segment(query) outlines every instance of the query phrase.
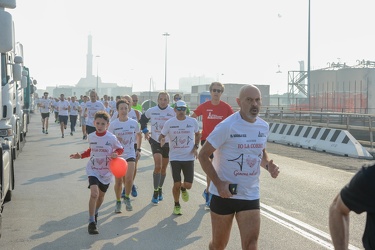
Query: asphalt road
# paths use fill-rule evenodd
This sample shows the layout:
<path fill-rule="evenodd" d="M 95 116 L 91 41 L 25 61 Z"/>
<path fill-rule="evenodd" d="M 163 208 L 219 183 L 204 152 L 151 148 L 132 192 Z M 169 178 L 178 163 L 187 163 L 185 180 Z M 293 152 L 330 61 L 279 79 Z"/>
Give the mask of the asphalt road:
<path fill-rule="evenodd" d="M 3 215 L 2 236 L 0 240 L 0 249 L 186 249 L 207 249 L 211 234 L 209 211 L 204 209 L 202 194 L 204 186 L 204 174 L 197 160 L 195 167 L 196 172 L 193 187 L 190 191 L 190 200 L 186 203 L 181 201 L 183 216 L 173 216 L 173 201 L 171 192 L 172 178 L 169 169 L 164 188 L 164 200 L 157 206 L 151 206 L 153 161 L 148 143 L 144 143 L 136 179 L 139 193 L 138 197 L 132 198 L 133 212 L 126 212 L 124 206 L 121 214 L 114 214 L 115 199 L 112 185 L 109 189 L 99 214 L 99 235 L 87 235 L 89 193 L 85 171 L 86 160 L 69 160 L 69 154 L 82 151 L 88 147 L 87 141 L 83 141 L 79 126 L 73 136 L 69 135 L 70 129 L 65 134 L 65 138 L 61 138 L 58 125 L 50 121 L 49 135 L 41 134 L 39 114 L 35 114 L 32 118 L 26 144 L 16 160 L 16 185 L 11 202 L 5 204 Z M 273 179 L 264 171 L 261 176 L 261 209 L 262 217 L 259 249 L 332 249 L 328 228 L 328 207 L 337 192 L 345 185 L 360 166 L 371 161 L 338 156 L 308 150 L 269 143 L 268 150 L 276 163 L 280 165 L 281 171 L 279 178 Z M 362 249 L 361 239 L 365 216 L 352 214 L 350 239 L 351 249 Z M 241 249 L 240 238 L 236 223 L 234 223 L 228 249 Z"/>

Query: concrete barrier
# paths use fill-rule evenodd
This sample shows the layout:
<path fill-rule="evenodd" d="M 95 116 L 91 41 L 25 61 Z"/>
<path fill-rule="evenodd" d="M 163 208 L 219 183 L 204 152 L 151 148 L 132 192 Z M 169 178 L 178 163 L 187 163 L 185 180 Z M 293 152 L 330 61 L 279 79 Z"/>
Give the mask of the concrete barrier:
<path fill-rule="evenodd" d="M 356 158 L 373 159 L 373 157 L 350 133 L 346 130 L 299 125 L 279 123 L 270 123 L 270 131 L 268 141 L 288 145 L 320 151 L 345 156 Z"/>

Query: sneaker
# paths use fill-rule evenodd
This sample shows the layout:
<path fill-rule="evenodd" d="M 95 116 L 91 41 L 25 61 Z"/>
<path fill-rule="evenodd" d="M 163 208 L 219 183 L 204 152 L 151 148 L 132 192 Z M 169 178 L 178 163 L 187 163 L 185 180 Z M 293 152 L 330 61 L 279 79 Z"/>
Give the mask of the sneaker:
<path fill-rule="evenodd" d="M 64 138 L 64 134 L 62 134 L 62 138 Z"/>
<path fill-rule="evenodd" d="M 88 233 L 91 235 L 95 234 L 99 234 L 96 223 L 94 222 L 90 222 L 88 226 Z"/>
<path fill-rule="evenodd" d="M 202 194 L 203 199 L 204 197 L 205 202 L 207 202 L 208 198 L 208 194 L 205 188 L 203 193 Z"/>
<path fill-rule="evenodd" d="M 189 200 L 189 194 L 187 190 L 183 191 L 181 191 L 181 196 L 183 201 L 186 202 Z"/>
<path fill-rule="evenodd" d="M 212 196 L 212 194 L 208 193 L 207 192 L 205 189 L 202 195 L 205 199 L 205 207 L 206 209 L 210 209 L 210 203 Z"/>
<path fill-rule="evenodd" d="M 154 205 L 158 205 L 159 201 L 158 196 L 159 192 L 158 191 L 154 191 L 154 193 L 151 201 Z"/>
<path fill-rule="evenodd" d="M 125 188 L 123 188 L 123 190 L 121 194 L 121 198 L 125 198 Z"/>
<path fill-rule="evenodd" d="M 134 184 L 132 187 L 131 194 L 133 197 L 137 197 L 138 193 L 137 195 L 137 188 Z"/>
<path fill-rule="evenodd" d="M 73 133 L 71 132 L 70 131 L 70 135 L 73 136 Z"/>
<path fill-rule="evenodd" d="M 173 214 L 178 215 L 182 215 L 181 208 L 181 206 L 174 206 Z"/>
<path fill-rule="evenodd" d="M 42 129 L 42 133 L 45 133 L 45 129 L 43 127 Z"/>
<path fill-rule="evenodd" d="M 133 209 L 133 208 L 131 204 L 130 198 L 126 198 L 125 196 L 124 201 L 124 203 L 126 207 L 127 212 L 128 211 L 132 211 Z"/>
<path fill-rule="evenodd" d="M 46 129 L 45 134 L 48 134 L 48 131 Z"/>
<path fill-rule="evenodd" d="M 161 201 L 163 200 L 163 196 L 162 189 L 163 188 L 159 187 L 158 194 L 158 200 Z"/>
<path fill-rule="evenodd" d="M 115 212 L 116 213 L 121 213 L 122 212 L 121 209 L 121 201 L 116 201 Z"/>

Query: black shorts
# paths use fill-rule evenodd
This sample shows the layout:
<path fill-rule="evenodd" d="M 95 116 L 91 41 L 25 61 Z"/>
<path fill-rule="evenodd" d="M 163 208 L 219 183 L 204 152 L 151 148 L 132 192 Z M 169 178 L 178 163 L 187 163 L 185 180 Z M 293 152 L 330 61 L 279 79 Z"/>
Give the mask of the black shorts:
<path fill-rule="evenodd" d="M 206 140 L 201 140 L 201 146 L 203 146 L 203 144 L 204 144 Z M 213 152 L 210 156 L 210 159 L 213 159 L 214 157 Z"/>
<path fill-rule="evenodd" d="M 49 117 L 49 113 L 41 113 L 42 120 L 43 119 L 48 118 Z"/>
<path fill-rule="evenodd" d="M 96 132 L 96 128 L 88 125 L 86 125 L 86 133 L 89 134 L 95 132 Z"/>
<path fill-rule="evenodd" d="M 59 115 L 59 121 L 60 123 L 64 123 L 66 126 L 68 121 L 68 116 L 65 116 Z"/>
<path fill-rule="evenodd" d="M 194 161 L 170 161 L 172 171 L 172 175 L 174 182 L 174 183 L 179 182 L 181 182 L 181 170 L 182 170 L 184 177 L 184 182 L 194 183 L 193 182 L 194 176 Z"/>
<path fill-rule="evenodd" d="M 149 142 L 151 146 L 152 152 L 154 154 L 159 153 L 161 154 L 163 158 L 169 158 L 169 143 L 165 143 L 162 148 L 160 145 L 160 143 L 151 138 L 150 137 Z"/>
<path fill-rule="evenodd" d="M 93 185 L 97 185 L 101 191 L 105 193 L 107 190 L 109 186 L 109 184 L 104 184 L 99 181 L 97 177 L 93 176 L 89 176 L 88 178 L 89 182 L 89 188 Z"/>
<path fill-rule="evenodd" d="M 243 211 L 260 209 L 260 203 L 259 199 L 255 200 L 245 200 L 226 198 L 221 198 L 220 196 L 212 195 L 212 198 L 210 204 L 210 210 L 215 213 L 217 214 L 224 215 L 234 214 Z"/>
<path fill-rule="evenodd" d="M 129 157 L 131 158 L 127 158 L 126 161 L 129 162 L 135 162 L 135 158 L 133 157 Z"/>

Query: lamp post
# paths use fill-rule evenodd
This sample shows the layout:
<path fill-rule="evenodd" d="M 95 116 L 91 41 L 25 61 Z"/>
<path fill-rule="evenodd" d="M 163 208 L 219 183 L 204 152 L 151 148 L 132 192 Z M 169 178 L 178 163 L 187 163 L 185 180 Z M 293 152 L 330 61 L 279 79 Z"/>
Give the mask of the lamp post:
<path fill-rule="evenodd" d="M 164 91 L 166 91 L 167 87 L 166 89 L 167 81 L 167 37 L 171 35 L 170 34 L 166 32 L 165 33 L 161 35 L 165 36 L 165 76 Z"/>
<path fill-rule="evenodd" d="M 309 107 L 309 110 L 311 110 L 310 86 L 310 0 L 308 2 L 308 57 L 307 74 L 307 91 Z"/>
<path fill-rule="evenodd" d="M 98 71 L 98 66 L 99 62 L 98 59 L 96 60 L 97 62 L 97 69 L 96 84 L 96 91 L 98 96 L 99 91 L 99 87 L 97 86 L 99 86 Z M 96 55 L 96 58 L 98 58 L 100 57 L 100 55 Z"/>

